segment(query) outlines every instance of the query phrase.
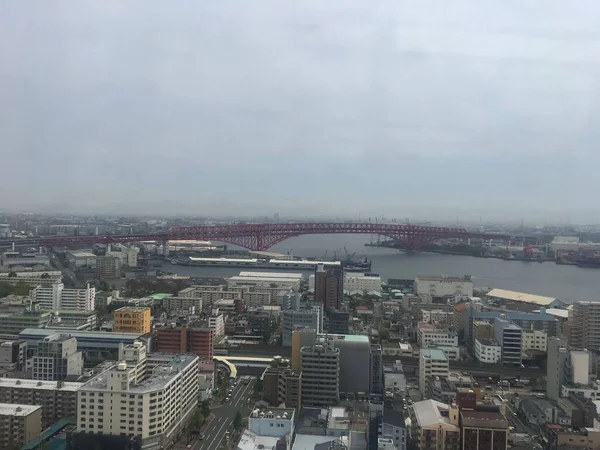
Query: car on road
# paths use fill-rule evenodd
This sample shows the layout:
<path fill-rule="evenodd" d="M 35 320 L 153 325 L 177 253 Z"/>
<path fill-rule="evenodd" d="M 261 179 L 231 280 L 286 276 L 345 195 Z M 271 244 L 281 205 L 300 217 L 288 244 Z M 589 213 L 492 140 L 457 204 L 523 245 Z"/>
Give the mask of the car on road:
<path fill-rule="evenodd" d="M 204 438 L 204 434 L 200 434 L 198 438 L 199 440 L 203 440 Z"/>
<path fill-rule="evenodd" d="M 225 398 L 225 402 L 229 402 L 230 401 L 230 397 L 228 396 L 226 397 Z"/>

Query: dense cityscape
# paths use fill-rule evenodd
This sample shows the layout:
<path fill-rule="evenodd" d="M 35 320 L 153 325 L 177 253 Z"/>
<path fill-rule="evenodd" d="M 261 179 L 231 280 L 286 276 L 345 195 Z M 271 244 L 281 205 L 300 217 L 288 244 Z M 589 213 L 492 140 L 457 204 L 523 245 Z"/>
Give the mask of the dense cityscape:
<path fill-rule="evenodd" d="M 600 301 L 560 298 L 476 284 L 469 274 L 424 273 L 415 277 L 383 277 L 374 271 L 370 258 L 337 248 L 320 256 L 274 252 L 266 235 L 270 231 L 278 242 L 307 232 L 369 233 L 365 247 L 384 247 L 387 253 L 437 251 L 430 246 L 460 249 L 452 258 L 477 258 L 466 248 L 509 249 L 516 240 L 532 249 L 512 256 L 516 264 L 536 264 L 538 254 L 549 260 L 566 255 L 597 256 L 596 230 L 589 227 L 535 227 L 487 225 L 405 224 L 378 218 L 377 226 L 388 238 L 373 234 L 373 223 L 288 221 L 277 214 L 262 220 L 87 217 L 4 214 L 0 228 L 0 391 L 3 449 L 173 448 L 258 450 L 263 448 L 396 450 L 544 448 L 600 448 L 597 402 L 600 340 Z M 209 235 L 222 237 L 220 241 L 192 239 Z M 194 271 L 193 276 L 176 273 L 181 268 Z M 262 242 L 251 236 L 260 231 Z M 233 275 L 217 276 L 222 269 Z"/>

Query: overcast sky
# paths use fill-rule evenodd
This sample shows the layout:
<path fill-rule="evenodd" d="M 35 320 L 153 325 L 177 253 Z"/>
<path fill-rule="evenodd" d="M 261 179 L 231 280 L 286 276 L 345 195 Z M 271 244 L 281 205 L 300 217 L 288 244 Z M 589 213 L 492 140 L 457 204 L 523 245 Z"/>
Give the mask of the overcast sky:
<path fill-rule="evenodd" d="M 106 0 L 34 1 L 0 0 L 0 209 L 9 210 L 149 213 L 322 215 L 439 218 L 523 218 L 527 220 L 600 221 L 600 1 L 447 0 L 301 0 L 204 1 L 192 0 Z"/>

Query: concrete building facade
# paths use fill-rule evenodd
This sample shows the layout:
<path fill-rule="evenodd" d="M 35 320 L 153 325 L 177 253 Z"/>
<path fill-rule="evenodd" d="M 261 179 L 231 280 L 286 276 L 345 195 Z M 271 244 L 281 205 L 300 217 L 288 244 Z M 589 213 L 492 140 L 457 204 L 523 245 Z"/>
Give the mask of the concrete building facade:
<path fill-rule="evenodd" d="M 88 284 L 85 289 L 66 289 L 62 283 L 58 283 L 49 286 L 45 285 L 37 286 L 30 291 L 29 296 L 31 302 L 39 304 L 42 309 L 55 310 L 60 309 L 93 310 L 95 307 L 95 301 L 96 289 Z"/>
<path fill-rule="evenodd" d="M 320 334 L 323 330 L 323 306 L 319 304 L 310 304 L 306 305 L 301 305 L 296 309 L 290 309 L 282 311 L 282 346 L 292 346 L 292 332 L 299 327 L 306 327 L 317 330 L 315 331 Z"/>
<path fill-rule="evenodd" d="M 447 378 L 449 374 L 449 360 L 443 351 L 438 349 L 421 349 L 419 359 L 419 387 L 422 394 L 426 393 L 427 381 L 428 379 L 434 377 Z"/>
<path fill-rule="evenodd" d="M 340 371 L 340 349 L 335 346 L 332 339 L 318 338 L 313 346 L 301 348 L 302 394 L 302 404 L 306 406 L 331 406 L 339 403 L 340 393 L 339 383 Z"/>
<path fill-rule="evenodd" d="M 42 407 L 35 405 L 14 404 L 0 403 L 0 448 L 4 450 L 19 450 L 39 435 L 42 429 Z"/>
<path fill-rule="evenodd" d="M 114 315 L 113 332 L 118 333 L 124 332 L 127 333 L 149 333 L 151 330 L 151 309 L 148 307 L 123 307 L 114 311 Z"/>
<path fill-rule="evenodd" d="M 513 365 L 520 366 L 522 362 L 522 329 L 518 326 L 512 323 L 504 317 L 500 317 L 495 319 L 494 320 L 494 333 L 495 339 L 500 345 L 502 349 L 502 363 L 506 365 Z"/>
<path fill-rule="evenodd" d="M 414 290 L 417 295 L 423 294 L 427 294 L 433 297 L 442 297 L 459 295 L 464 296 L 473 296 L 473 283 L 470 277 L 453 277 L 423 276 L 419 276 L 415 278 L 414 285 Z"/>
<path fill-rule="evenodd" d="M 57 334 L 47 337 L 38 343 L 37 353 L 33 358 L 33 371 L 32 375 L 34 380 L 61 381 L 72 375 L 81 375 L 83 371 L 83 357 L 82 352 L 77 350 L 77 340 L 73 337 Z"/>

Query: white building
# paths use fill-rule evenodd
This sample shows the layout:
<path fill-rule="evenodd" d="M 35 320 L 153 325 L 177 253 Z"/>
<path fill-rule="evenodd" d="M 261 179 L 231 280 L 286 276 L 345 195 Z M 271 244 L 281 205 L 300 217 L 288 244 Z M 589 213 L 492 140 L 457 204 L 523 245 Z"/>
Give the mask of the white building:
<path fill-rule="evenodd" d="M 417 338 L 417 344 L 423 348 L 435 345 L 454 347 L 458 347 L 458 334 L 445 327 L 441 327 L 434 324 L 420 322 L 418 323 Z"/>
<path fill-rule="evenodd" d="M 58 283 L 48 286 L 38 286 L 32 289 L 29 294 L 30 301 L 38 303 L 41 308 L 55 310 L 62 309 L 85 310 L 93 310 L 95 307 L 95 297 L 96 293 L 95 288 L 88 285 L 86 289 L 66 289 L 62 283 Z"/>
<path fill-rule="evenodd" d="M 26 284 L 30 286 L 47 285 L 61 283 L 62 279 L 62 275 L 61 271 L 38 271 L 32 272 L 25 271 L 21 272 L 0 272 L 0 282 L 7 283 L 12 285 L 20 283 Z"/>
<path fill-rule="evenodd" d="M 137 260 L 139 252 L 139 248 L 135 247 L 126 247 L 122 246 L 119 251 L 107 251 L 105 256 L 109 256 L 119 258 L 123 266 L 132 267 L 132 268 L 137 267 Z"/>
<path fill-rule="evenodd" d="M 215 338 L 219 338 L 225 334 L 225 319 L 224 314 L 220 313 L 219 309 L 213 309 L 211 314 L 208 319 L 208 324 L 210 328 L 215 330 Z"/>
<path fill-rule="evenodd" d="M 491 340 L 483 340 L 475 339 L 475 355 L 477 360 L 484 363 L 490 363 L 495 364 L 501 362 L 502 350 L 500 344 L 495 341 Z"/>
<path fill-rule="evenodd" d="M 291 290 L 299 291 L 301 279 L 294 276 L 286 277 L 282 277 L 277 275 L 272 277 L 267 271 L 260 276 L 253 275 L 249 276 L 248 275 L 242 276 L 241 275 L 230 277 L 227 281 L 229 288 L 243 287 L 247 286 L 257 288 L 274 288 L 288 290 L 293 289 Z"/>
<path fill-rule="evenodd" d="M 440 322 L 450 324 L 453 320 L 453 311 L 446 311 L 441 309 L 431 310 L 426 310 L 421 310 L 422 321 L 426 323 Z"/>
<path fill-rule="evenodd" d="M 350 292 L 356 291 L 363 292 L 381 292 L 381 285 L 382 281 L 380 276 L 374 276 L 351 272 L 344 274 L 343 287 L 344 290 Z M 314 289 L 314 274 L 313 277 L 313 291 Z"/>
<path fill-rule="evenodd" d="M 248 422 L 248 430 L 256 434 L 261 436 L 282 437 L 288 434 L 293 435 L 294 433 L 295 412 L 294 408 L 280 408 L 275 407 L 263 409 L 254 409 L 250 415 Z"/>
<path fill-rule="evenodd" d="M 416 295 L 427 294 L 433 297 L 440 297 L 460 295 L 461 296 L 473 296 L 473 283 L 469 277 L 450 277 L 444 276 L 440 277 L 432 276 L 420 276 L 415 278 L 414 287 Z"/>
<path fill-rule="evenodd" d="M 89 251 L 68 251 L 66 257 L 67 261 L 75 268 L 84 267 L 90 267 L 95 268 L 97 256 Z"/>
<path fill-rule="evenodd" d="M 428 378 L 439 376 L 441 378 L 447 378 L 449 374 L 449 360 L 443 351 L 438 349 L 422 349 L 420 350 L 419 365 L 419 386 L 421 393 L 425 394 Z"/>
<path fill-rule="evenodd" d="M 547 351 L 547 342 L 548 338 L 547 333 L 541 330 L 534 330 L 522 329 L 522 351 L 524 352 L 528 350 L 535 350 L 546 353 Z"/>
<path fill-rule="evenodd" d="M 146 365 L 146 358 L 140 358 L 138 362 L 122 362 L 101 373 L 86 383 L 79 389 L 77 397 L 77 428 L 79 432 L 114 435 L 141 436 L 143 448 L 166 448 L 175 439 L 196 409 L 198 401 L 199 357 L 192 355 L 170 355 L 167 361 L 160 360 L 151 370 L 140 370 L 138 366 Z M 136 380 L 140 373 L 145 374 L 142 380 Z"/>

